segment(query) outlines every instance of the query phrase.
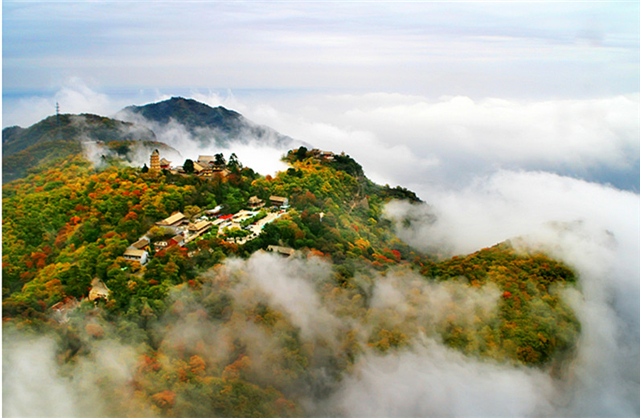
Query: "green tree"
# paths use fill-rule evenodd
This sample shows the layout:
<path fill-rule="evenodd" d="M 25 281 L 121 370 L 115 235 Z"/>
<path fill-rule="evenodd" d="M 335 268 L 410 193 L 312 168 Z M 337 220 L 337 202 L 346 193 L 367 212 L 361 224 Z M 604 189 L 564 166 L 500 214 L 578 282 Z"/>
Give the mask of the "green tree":
<path fill-rule="evenodd" d="M 306 147 L 302 146 L 296 151 L 296 154 L 297 160 L 302 161 L 306 158 L 307 152 L 308 151 Z"/>
<path fill-rule="evenodd" d="M 185 173 L 193 173 L 194 171 L 194 164 L 192 160 L 187 158 L 183 166 Z"/>
<path fill-rule="evenodd" d="M 228 168 L 232 171 L 236 171 L 242 169 L 242 165 L 239 161 L 237 155 L 233 152 L 230 156 L 228 164 Z"/>
<path fill-rule="evenodd" d="M 215 160 L 215 165 L 222 166 L 226 165 L 226 161 L 222 153 L 219 153 L 214 155 Z"/>

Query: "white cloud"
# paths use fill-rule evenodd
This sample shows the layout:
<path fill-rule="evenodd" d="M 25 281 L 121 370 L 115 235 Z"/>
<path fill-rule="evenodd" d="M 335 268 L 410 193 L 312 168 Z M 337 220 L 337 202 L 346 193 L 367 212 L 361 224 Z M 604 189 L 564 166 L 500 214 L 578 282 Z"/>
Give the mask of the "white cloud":
<path fill-rule="evenodd" d="M 353 374 L 346 378 L 342 388 L 331 400 L 346 417 L 409 417 L 426 416 L 449 417 L 502 417 L 547 416 L 552 410 L 549 400 L 552 396 L 553 389 L 546 374 L 538 370 L 505 366 L 473 360 L 431 341 L 426 341 L 425 345 L 408 352 L 383 356 L 369 354 L 361 358 Z"/>
<path fill-rule="evenodd" d="M 255 253 L 246 264 L 239 261 L 232 261 L 228 263 L 231 269 L 236 269 L 247 272 L 249 281 L 267 295 L 271 306 L 284 311 L 289 317 L 292 323 L 301 330 L 301 335 L 305 340 L 322 339 L 330 341 L 335 337 L 334 333 L 340 322 L 322 304 L 316 289 L 319 283 L 327 279 L 331 272 L 330 265 L 316 258 L 305 260 L 293 259 L 286 263 L 280 258 L 271 254 Z"/>
<path fill-rule="evenodd" d="M 531 389 L 516 395 L 528 398 L 535 393 L 531 409 L 509 410 L 507 405 L 501 412 L 485 411 L 488 415 L 528 416 L 547 415 L 570 416 L 637 416 L 640 412 L 637 391 L 640 386 L 640 367 L 637 362 L 640 352 L 640 306 L 640 258 L 640 195 L 605 186 L 542 172 L 520 172 L 502 171 L 489 177 L 481 178 L 462 190 L 435 191 L 430 195 L 433 208 L 394 203 L 387 207 L 387 214 L 398 220 L 408 217 L 414 220 L 410 228 L 402 229 L 399 234 L 412 244 L 448 255 L 465 254 L 510 238 L 522 237 L 513 241 L 518 248 L 542 250 L 572 266 L 579 275 L 579 290 L 563 294 L 575 311 L 582 326 L 576 357 L 564 366 L 564 378 L 557 380 L 511 370 L 489 369 L 498 381 L 517 375 L 521 386 Z M 406 399 L 407 394 L 388 387 L 388 392 L 397 392 L 397 397 L 390 400 L 391 405 L 430 396 L 432 367 L 431 350 L 421 355 L 424 365 L 402 368 L 403 372 L 380 376 L 388 382 L 405 379 L 426 382 L 413 398 Z M 481 371 L 487 367 L 465 359 L 461 370 L 473 376 L 462 380 L 467 387 L 479 390 L 487 384 Z M 454 393 L 460 390 L 457 370 L 460 360 L 434 362 L 452 373 L 451 380 L 439 384 Z M 460 407 L 454 397 L 424 407 L 454 410 Z M 347 389 L 368 400 L 380 398 L 375 389 L 366 394 L 355 384 Z M 386 360 L 374 359 L 361 366 L 370 373 L 377 373 Z M 512 395 L 511 388 L 494 388 L 503 400 Z M 540 392 L 535 389 L 541 378 L 548 390 Z M 406 408 L 417 408 L 426 405 L 417 400 Z M 416 363 L 416 354 L 406 356 L 409 364 Z M 539 406 L 551 405 L 552 409 L 547 412 Z M 439 409 L 426 409 L 431 413 L 438 414 Z"/>
<path fill-rule="evenodd" d="M 473 100 L 464 96 L 444 97 L 432 102 L 424 97 L 381 93 L 357 95 L 312 95 L 271 102 L 273 105 L 248 106 L 244 109 L 249 118 L 273 127 L 283 133 L 323 148 L 347 152 L 363 165 L 366 173 L 376 181 L 394 183 L 421 190 L 425 183 L 433 185 L 441 183 L 446 187 L 467 182 L 475 176 L 489 174 L 501 168 L 536 170 L 545 170 L 599 181 L 603 170 L 614 174 L 605 181 L 614 181 L 618 187 L 638 187 L 634 175 L 640 160 L 640 121 L 637 116 L 640 106 L 640 96 L 634 95 L 584 100 L 553 100 L 530 102 L 499 99 Z"/>
<path fill-rule="evenodd" d="M 55 344 L 52 340 L 44 338 L 32 339 L 25 342 L 15 338 L 3 340 L 3 397 L 2 416 L 10 417 L 63 416 L 74 417 L 80 415 L 76 404 L 77 402 L 71 387 L 68 383 L 59 379 L 54 357 Z"/>

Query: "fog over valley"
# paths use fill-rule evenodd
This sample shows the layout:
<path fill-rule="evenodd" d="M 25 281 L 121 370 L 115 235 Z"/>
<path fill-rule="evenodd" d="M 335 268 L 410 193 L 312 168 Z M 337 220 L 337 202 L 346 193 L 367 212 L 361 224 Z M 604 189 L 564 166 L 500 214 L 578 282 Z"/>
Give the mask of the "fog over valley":
<path fill-rule="evenodd" d="M 3 6 L 3 413 L 5 417 L 208 417 L 212 416 L 465 417 L 640 417 L 640 113 L 638 4 L 474 4 L 373 3 L 368 13 L 360 4 L 257 3 L 132 3 L 129 11 L 119 2 L 49 5 L 12 1 Z M 55 34 L 49 54 L 36 45 L 24 52 L 19 47 Z M 155 149 L 171 166 L 162 170 L 149 159 Z M 95 38 L 97 51 L 68 31 Z M 189 171 L 187 160 L 207 166 Z M 223 164 L 203 160 L 222 154 Z M 146 14 L 159 28 L 134 16 Z"/>

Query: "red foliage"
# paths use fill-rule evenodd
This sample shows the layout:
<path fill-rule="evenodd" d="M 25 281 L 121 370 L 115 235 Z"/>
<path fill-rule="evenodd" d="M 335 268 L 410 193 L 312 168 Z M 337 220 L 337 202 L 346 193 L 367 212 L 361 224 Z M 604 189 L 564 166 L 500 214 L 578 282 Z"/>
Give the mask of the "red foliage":
<path fill-rule="evenodd" d="M 506 291 L 503 293 L 503 297 L 506 299 L 507 299 L 511 298 L 512 294 L 510 293 L 512 292 Z"/>
<path fill-rule="evenodd" d="M 43 252 L 34 252 L 31 254 L 31 258 L 37 269 L 39 269 L 43 268 L 46 264 L 46 259 L 47 255 Z"/>
<path fill-rule="evenodd" d="M 33 278 L 34 277 L 34 273 L 29 271 L 27 271 L 20 274 L 20 276 L 21 280 L 26 281 L 27 281 Z"/>

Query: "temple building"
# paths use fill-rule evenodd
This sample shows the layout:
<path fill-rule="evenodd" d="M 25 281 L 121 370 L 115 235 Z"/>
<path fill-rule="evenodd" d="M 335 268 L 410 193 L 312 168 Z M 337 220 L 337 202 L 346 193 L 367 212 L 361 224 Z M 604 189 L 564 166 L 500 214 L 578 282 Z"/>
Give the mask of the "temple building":
<path fill-rule="evenodd" d="M 150 160 L 150 170 L 152 170 L 159 171 L 161 167 L 160 168 L 160 163 L 159 152 L 156 148 L 151 155 Z"/>

